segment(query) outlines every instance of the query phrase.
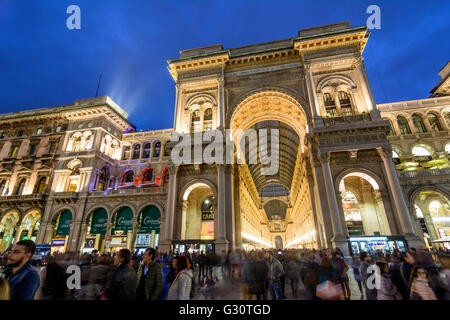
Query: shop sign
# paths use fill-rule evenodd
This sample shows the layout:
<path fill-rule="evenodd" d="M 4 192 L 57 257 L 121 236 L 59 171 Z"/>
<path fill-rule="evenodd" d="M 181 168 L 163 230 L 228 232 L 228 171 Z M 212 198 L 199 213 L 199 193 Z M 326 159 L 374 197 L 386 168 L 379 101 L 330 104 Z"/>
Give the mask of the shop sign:
<path fill-rule="evenodd" d="M 70 227 L 72 222 L 72 214 L 69 210 L 65 210 L 67 211 L 62 212 L 60 216 L 58 225 L 56 233 L 56 235 L 60 235 L 65 236 L 69 235 L 70 231 Z"/>
<path fill-rule="evenodd" d="M 202 215 L 202 220 L 214 220 L 214 213 L 212 212 L 203 212 Z"/>
<path fill-rule="evenodd" d="M 141 215 L 141 219 L 139 229 L 138 231 L 142 233 L 146 233 L 145 232 L 149 233 L 154 230 L 159 233 L 160 227 L 160 214 L 159 209 L 155 206 L 151 206 L 144 209 Z"/>
<path fill-rule="evenodd" d="M 119 211 L 116 215 L 115 231 L 116 230 L 128 231 L 133 229 L 132 221 L 133 217 L 133 214 L 130 208 L 126 207 L 119 210 Z"/>
<path fill-rule="evenodd" d="M 51 246 L 64 246 L 65 244 L 65 240 L 52 240 L 51 242 Z"/>
<path fill-rule="evenodd" d="M 96 210 L 93 214 L 91 222 L 90 234 L 106 234 L 107 223 L 107 219 L 108 219 L 106 210 L 102 208 Z"/>

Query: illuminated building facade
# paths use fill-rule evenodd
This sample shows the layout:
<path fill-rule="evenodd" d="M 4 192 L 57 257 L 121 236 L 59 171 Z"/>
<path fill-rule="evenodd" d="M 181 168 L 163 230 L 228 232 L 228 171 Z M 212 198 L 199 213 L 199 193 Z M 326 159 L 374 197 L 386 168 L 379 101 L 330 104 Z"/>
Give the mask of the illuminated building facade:
<path fill-rule="evenodd" d="M 68 251 L 113 250 L 124 247 L 131 249 L 157 245 L 161 251 L 253 249 L 263 247 L 317 248 L 340 247 L 344 252 L 421 246 L 424 242 L 431 246 L 447 245 L 450 240 L 449 194 L 450 190 L 448 162 L 450 117 L 449 64 L 440 72 L 443 80 L 433 89 L 431 98 L 376 106 L 366 74 L 362 54 L 369 35 L 366 27 L 350 27 L 348 22 L 300 30 L 297 37 L 231 49 L 217 45 L 180 51 L 180 58 L 168 60 L 169 70 L 176 83 L 174 127 L 170 129 L 153 131 L 137 131 L 127 119 L 127 114 L 108 97 L 80 100 L 71 105 L 0 115 L 0 170 L 0 251 L 24 237 L 33 239 L 40 244 L 53 244 L 54 250 Z M 276 129 L 279 133 L 279 170 L 274 175 L 261 174 L 262 164 L 209 164 L 203 161 L 178 165 L 172 161 L 170 154 L 176 143 L 170 141 L 172 132 L 194 135 L 219 130 L 225 135 L 225 129 Z M 239 137 L 234 141 L 236 152 L 242 151 Z"/>

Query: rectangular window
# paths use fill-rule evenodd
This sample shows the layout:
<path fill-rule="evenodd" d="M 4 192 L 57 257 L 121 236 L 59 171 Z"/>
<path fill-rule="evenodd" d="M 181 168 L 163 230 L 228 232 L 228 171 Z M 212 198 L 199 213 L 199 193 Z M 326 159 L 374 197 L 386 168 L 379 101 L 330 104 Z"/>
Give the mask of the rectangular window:
<path fill-rule="evenodd" d="M 5 134 L 6 133 L 2 132 L 0 134 L 0 139 L 4 139 L 5 138 Z"/>
<path fill-rule="evenodd" d="M 59 124 L 56 128 L 56 132 L 61 132 L 61 127 Z"/>
<path fill-rule="evenodd" d="M 17 136 L 20 137 L 23 135 L 24 131 L 23 130 L 19 130 Z"/>
<path fill-rule="evenodd" d="M 42 128 L 38 128 L 37 131 L 37 133 L 35 134 L 40 135 L 42 132 Z"/>
<path fill-rule="evenodd" d="M 56 152 L 56 146 L 57 146 L 56 142 L 51 142 L 50 144 L 48 153 L 52 154 Z"/>
<path fill-rule="evenodd" d="M 35 144 L 30 144 L 29 153 L 29 155 L 34 155 L 36 154 L 37 144 L 33 143 Z"/>

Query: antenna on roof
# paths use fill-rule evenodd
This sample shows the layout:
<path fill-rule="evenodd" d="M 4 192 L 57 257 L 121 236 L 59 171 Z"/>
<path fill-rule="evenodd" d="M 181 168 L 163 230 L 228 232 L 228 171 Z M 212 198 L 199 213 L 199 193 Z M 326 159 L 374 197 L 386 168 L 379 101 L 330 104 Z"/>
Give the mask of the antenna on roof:
<path fill-rule="evenodd" d="M 95 97 L 97 97 L 99 88 L 100 86 L 102 75 L 100 74 L 98 82 L 98 84 L 96 92 Z"/>

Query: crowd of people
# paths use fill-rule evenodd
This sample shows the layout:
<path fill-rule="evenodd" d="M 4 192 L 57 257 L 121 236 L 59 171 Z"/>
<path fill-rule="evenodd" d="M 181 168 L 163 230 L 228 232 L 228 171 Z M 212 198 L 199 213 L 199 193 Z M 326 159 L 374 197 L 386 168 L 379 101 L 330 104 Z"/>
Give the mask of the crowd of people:
<path fill-rule="evenodd" d="M 423 248 L 418 250 L 411 248 L 404 252 L 396 251 L 388 253 L 376 252 L 370 254 L 363 252 L 357 257 L 346 258 L 340 249 L 310 250 L 297 249 L 287 250 L 263 250 L 222 252 L 216 255 L 213 251 L 176 254 L 171 252 L 162 254 L 152 247 L 140 253 L 122 249 L 112 254 L 94 252 L 87 254 L 54 254 L 46 257 L 46 266 L 39 269 L 32 266 L 30 260 L 35 250 L 35 243 L 29 240 L 23 240 L 16 243 L 8 255 L 7 266 L 0 278 L 0 300 L 180 300 L 197 299 L 200 291 L 206 299 L 219 298 L 216 288 L 219 280 L 234 284 L 239 292 L 241 299 L 274 300 L 286 299 L 286 286 L 290 289 L 291 298 L 311 300 L 318 299 L 348 299 L 352 298 L 350 276 L 357 282 L 359 292 L 352 294 L 366 300 L 450 300 L 450 252 L 433 252 Z M 74 271 L 69 266 L 78 266 L 79 278 L 72 276 Z"/>

